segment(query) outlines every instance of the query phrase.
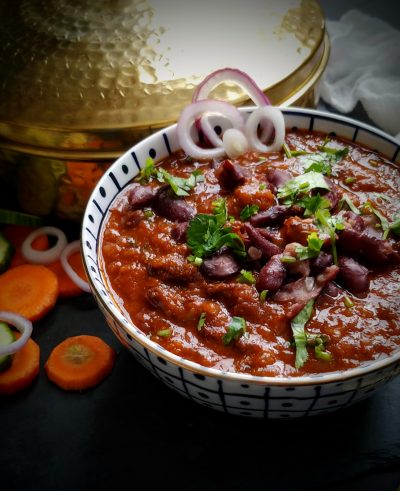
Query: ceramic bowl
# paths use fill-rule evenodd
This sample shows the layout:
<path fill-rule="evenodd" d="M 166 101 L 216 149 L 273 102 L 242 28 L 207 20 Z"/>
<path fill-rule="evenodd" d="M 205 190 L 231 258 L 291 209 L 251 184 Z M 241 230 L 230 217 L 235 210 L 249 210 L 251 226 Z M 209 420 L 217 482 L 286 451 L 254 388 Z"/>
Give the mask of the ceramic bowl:
<path fill-rule="evenodd" d="M 150 136 L 134 146 L 117 160 L 105 173 L 97 185 L 88 202 L 83 221 L 81 239 L 85 267 L 94 296 L 110 327 L 119 340 L 135 357 L 142 364 L 169 387 L 196 402 L 208 407 L 234 415 L 263 418 L 295 418 L 322 414 L 345 408 L 370 395 L 400 372 L 400 349 L 387 358 L 371 361 L 349 370 L 297 377 L 262 377 L 245 374 L 229 373 L 199 365 L 173 354 L 151 340 L 127 318 L 115 302 L 99 270 L 98 251 L 104 218 L 116 197 L 140 170 L 149 156 L 158 161 L 178 149 L 175 124 Z M 283 109 L 287 128 L 298 128 L 332 133 L 376 150 L 396 163 L 400 161 L 400 145 L 394 138 L 372 127 L 345 117 L 302 108 Z"/>

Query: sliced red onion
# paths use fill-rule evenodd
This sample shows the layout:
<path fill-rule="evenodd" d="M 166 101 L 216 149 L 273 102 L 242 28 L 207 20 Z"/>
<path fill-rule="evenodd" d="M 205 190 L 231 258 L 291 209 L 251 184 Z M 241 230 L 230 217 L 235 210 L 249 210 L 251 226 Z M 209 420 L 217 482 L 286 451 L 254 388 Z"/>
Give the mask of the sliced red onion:
<path fill-rule="evenodd" d="M 271 152 L 280 150 L 284 141 L 285 135 L 285 124 L 283 114 L 278 108 L 271 106 L 263 106 L 258 108 L 252 113 L 251 113 L 246 122 L 246 129 L 245 131 L 251 148 L 255 149 L 261 152 Z M 265 145 L 258 137 L 258 127 L 261 121 L 267 120 L 266 119 L 270 120 L 275 130 L 275 135 L 273 143 L 270 145 Z"/>
<path fill-rule="evenodd" d="M 243 154 L 248 150 L 249 146 L 248 140 L 242 131 L 238 130 L 234 128 L 230 128 L 225 131 L 223 137 L 223 143 L 225 151 L 228 156 L 233 159 Z"/>
<path fill-rule="evenodd" d="M 204 79 L 197 87 L 192 98 L 192 102 L 198 102 L 196 101 L 207 99 L 212 90 L 222 83 L 231 82 L 235 83 L 241 87 L 255 104 L 259 106 L 267 105 L 271 105 L 271 102 L 261 89 L 257 85 L 253 79 L 244 72 L 240 70 L 232 68 L 224 68 L 213 72 Z"/>
<path fill-rule="evenodd" d="M 80 277 L 73 269 L 70 265 L 68 261 L 69 256 L 75 252 L 80 250 L 80 240 L 75 240 L 77 241 L 70 242 L 64 249 L 61 254 L 60 260 L 63 267 L 66 273 L 75 284 L 84 291 L 90 293 L 91 291 L 89 284 Z"/>
<path fill-rule="evenodd" d="M 28 235 L 24 241 L 21 248 L 22 254 L 27 261 L 34 264 L 50 264 L 59 258 L 63 249 L 64 249 L 67 243 L 67 238 L 63 231 L 58 228 L 50 226 L 42 227 L 35 230 Z M 32 247 L 32 243 L 38 236 L 47 235 L 56 237 L 57 241 L 55 245 L 44 251 L 34 250 Z"/>
<path fill-rule="evenodd" d="M 179 144 L 186 154 L 194 158 L 204 159 L 221 157 L 225 154 L 225 150 L 222 145 L 222 141 L 216 148 L 208 149 L 201 148 L 193 139 L 192 132 L 192 128 L 196 118 L 204 115 L 219 114 L 223 116 L 229 120 L 234 128 L 240 130 L 244 130 L 244 117 L 237 108 L 226 102 L 215 100 L 202 100 L 186 106 L 182 112 L 177 125 L 177 133 Z"/>
<path fill-rule="evenodd" d="M 21 332 L 21 336 L 15 341 L 8 345 L 0 345 L 0 356 L 13 354 L 15 353 L 25 346 L 31 335 L 32 331 L 32 322 L 24 317 L 14 313 L 6 311 L 0 311 L 0 321 L 4 322 L 13 326 L 20 332 Z"/>
<path fill-rule="evenodd" d="M 210 92 L 219 85 L 223 83 L 234 83 L 240 86 L 246 93 L 251 100 L 258 106 L 272 105 L 270 100 L 249 75 L 240 70 L 232 68 L 224 68 L 213 72 L 204 79 L 197 87 L 192 98 L 192 102 L 197 102 L 200 100 L 208 99 Z M 206 139 L 216 147 L 222 145 L 222 141 L 210 123 L 207 117 L 202 117 L 201 121 L 197 121 L 197 127 L 202 130 Z M 262 128 L 261 141 L 267 141 L 272 134 L 272 126 L 268 119 L 265 125 L 265 121 L 260 121 Z"/>

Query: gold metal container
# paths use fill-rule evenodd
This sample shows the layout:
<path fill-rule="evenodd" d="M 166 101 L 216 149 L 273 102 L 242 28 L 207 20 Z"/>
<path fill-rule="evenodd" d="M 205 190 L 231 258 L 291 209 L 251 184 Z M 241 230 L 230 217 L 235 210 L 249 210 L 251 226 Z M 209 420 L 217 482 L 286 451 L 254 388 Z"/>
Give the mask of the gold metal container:
<path fill-rule="evenodd" d="M 318 82 L 326 66 L 329 55 L 329 44 L 322 12 L 317 0 L 253 0 L 249 3 L 238 0 L 113 0 L 21 0 L 11 3 L 0 0 L 0 166 L 1 206 L 14 205 L 25 211 L 41 215 L 55 214 L 64 218 L 79 219 L 92 189 L 106 167 L 133 144 L 155 130 L 176 121 L 182 108 L 189 103 L 196 85 L 213 70 L 230 66 L 246 71 L 277 105 L 315 106 L 318 99 Z M 214 95 L 237 105 L 247 104 L 248 100 L 240 88 L 229 83 L 217 88 Z"/>

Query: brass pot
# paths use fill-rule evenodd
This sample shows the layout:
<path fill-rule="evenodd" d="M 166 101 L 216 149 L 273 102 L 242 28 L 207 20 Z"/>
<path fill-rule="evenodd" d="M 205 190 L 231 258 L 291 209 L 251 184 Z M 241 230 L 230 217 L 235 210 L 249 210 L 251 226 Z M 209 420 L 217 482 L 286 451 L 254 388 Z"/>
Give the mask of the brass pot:
<path fill-rule="evenodd" d="M 4 0 L 0 0 L 0 64 L 0 158 L 1 206 L 14 206 L 28 212 L 43 215 L 53 214 L 70 219 L 80 219 L 90 193 L 104 169 L 132 145 L 155 130 L 175 122 L 182 108 L 190 102 L 194 88 L 210 71 L 228 66 L 247 71 L 275 104 L 314 107 L 318 99 L 318 82 L 325 69 L 329 55 L 329 44 L 322 12 L 317 0 L 253 0 L 250 5 L 240 0 L 204 0 L 197 2 L 178 0 L 98 0 L 18 0 L 11 5 Z M 241 88 L 225 83 L 216 89 L 214 96 L 238 105 L 247 104 L 248 100 Z"/>

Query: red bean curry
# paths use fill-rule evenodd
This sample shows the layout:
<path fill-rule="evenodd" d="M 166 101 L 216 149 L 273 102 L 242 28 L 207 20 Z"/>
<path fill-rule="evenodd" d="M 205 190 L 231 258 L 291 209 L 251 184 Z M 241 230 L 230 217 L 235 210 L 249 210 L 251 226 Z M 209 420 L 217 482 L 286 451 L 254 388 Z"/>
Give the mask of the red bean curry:
<path fill-rule="evenodd" d="M 151 339 L 177 355 L 207 367 L 262 376 L 292 376 L 346 369 L 387 355 L 400 346 L 400 283 L 399 254 L 400 172 L 395 165 L 368 149 L 333 136 L 328 138 L 322 134 L 292 131 L 287 133 L 283 151 L 265 154 L 250 151 L 234 160 L 196 161 L 178 152 L 155 165 L 150 159 L 139 177 L 123 191 L 112 206 L 104 224 L 100 254 L 104 276 L 118 304 L 135 325 Z"/>

